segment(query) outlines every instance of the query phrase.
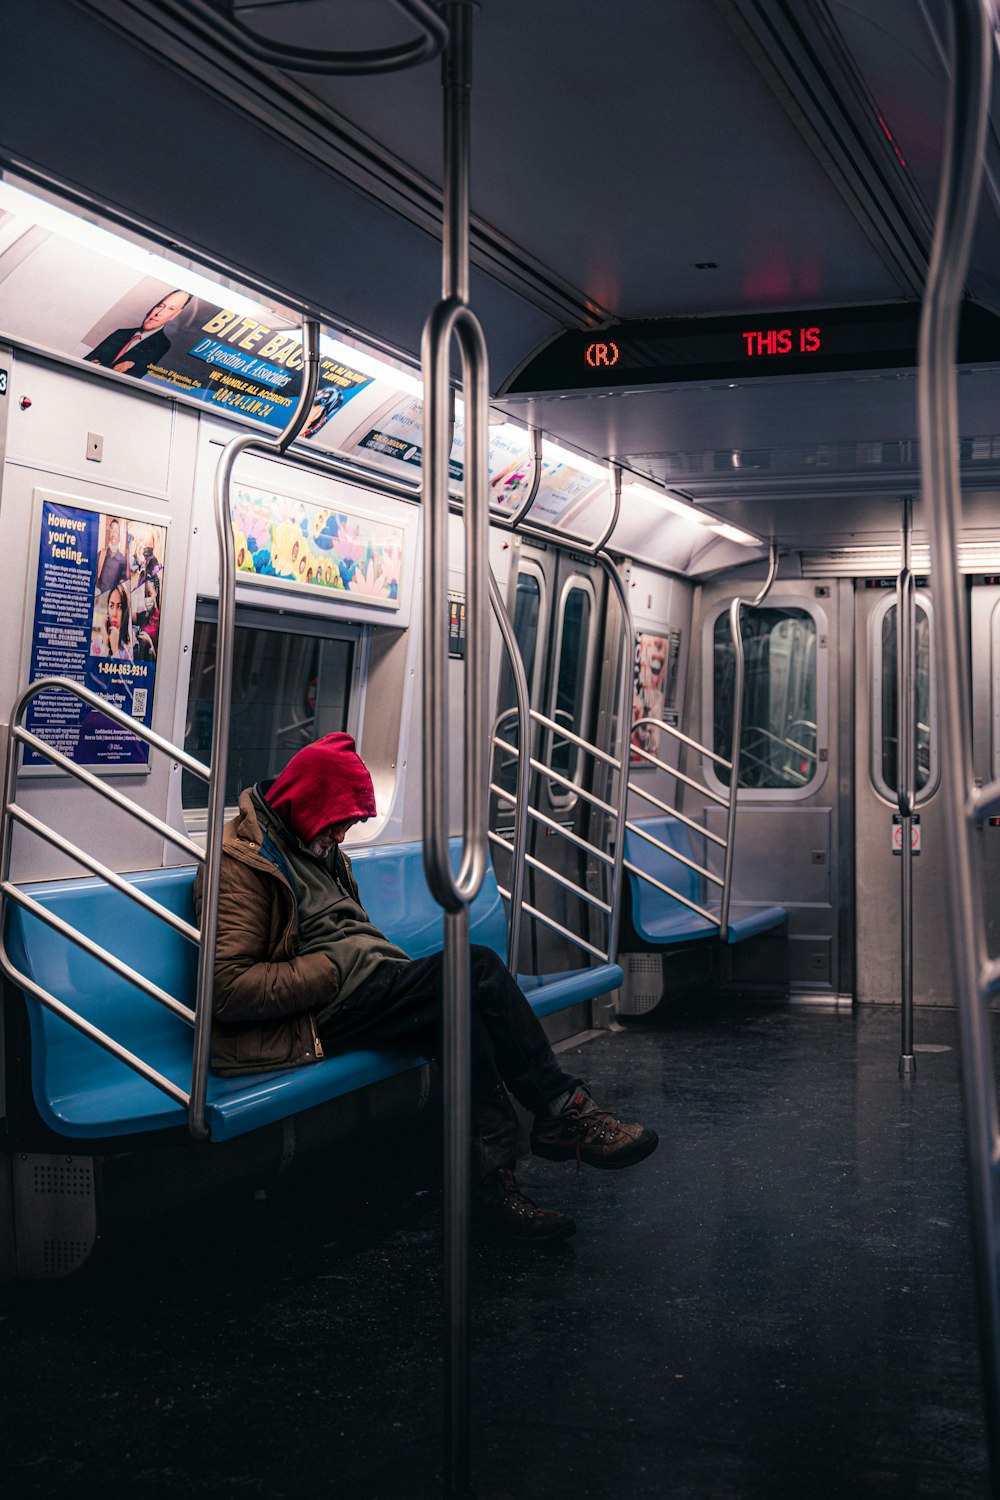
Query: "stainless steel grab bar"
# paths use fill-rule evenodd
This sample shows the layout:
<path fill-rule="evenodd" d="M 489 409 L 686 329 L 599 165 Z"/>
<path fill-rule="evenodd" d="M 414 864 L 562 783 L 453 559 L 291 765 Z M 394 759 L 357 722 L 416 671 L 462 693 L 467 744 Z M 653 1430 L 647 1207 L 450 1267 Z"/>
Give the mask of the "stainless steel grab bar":
<path fill-rule="evenodd" d="M 900 941 L 901 963 L 901 1047 L 898 1072 L 905 1077 L 917 1072 L 913 1044 L 913 854 L 911 836 L 916 797 L 915 672 L 915 576 L 912 570 L 912 500 L 907 496 L 903 502 L 902 525 L 902 566 L 897 578 L 896 599 L 897 679 L 897 799 L 901 822 L 901 920 Z"/>
<path fill-rule="evenodd" d="M 981 851 L 978 846 L 968 690 L 968 648 L 963 597 L 956 562 L 961 513 L 956 365 L 960 305 L 978 202 L 989 106 L 993 40 L 991 7 L 986 0 L 957 0 L 953 5 L 953 66 L 949 77 L 947 126 L 932 253 L 922 308 L 919 345 L 918 404 L 922 497 L 929 523 L 936 606 L 935 661 L 940 699 L 941 783 L 946 815 L 946 846 L 952 957 L 961 1035 L 963 1089 L 969 1154 L 973 1244 L 986 1421 L 995 1490 L 1000 1482 L 1000 1212 L 997 1199 L 997 1166 L 1000 1153 L 990 1014 L 986 1003 L 990 974 L 982 909 Z"/>
<path fill-rule="evenodd" d="M 489 506 L 488 451 L 488 360 L 483 330 L 469 304 L 469 118 L 473 8 L 468 0 L 447 0 L 441 10 L 449 37 L 442 70 L 444 134 L 442 298 L 428 316 L 422 337 L 426 456 L 424 495 L 423 712 L 422 716 L 424 865 L 429 887 L 444 911 L 442 1066 L 444 1089 L 444 1259 L 447 1338 L 444 1401 L 444 1494 L 455 1497 L 468 1494 L 470 1461 L 468 1288 L 468 1238 L 470 1151 L 469 1015 L 471 988 L 468 906 L 481 886 L 488 859 L 486 834 L 489 734 L 487 693 L 489 670 L 487 558 Z M 465 387 L 467 446 L 465 477 L 466 655 L 462 845 L 458 876 L 453 876 L 448 851 L 447 634 L 443 605 L 447 597 L 448 464 L 451 445 L 450 351 L 453 337 L 458 341 Z"/>
<path fill-rule="evenodd" d="M 231 16 L 225 19 L 225 27 L 235 34 L 244 52 L 256 60 L 294 72 L 334 76 L 360 76 L 401 70 L 421 63 L 439 54 L 447 42 L 447 28 L 428 0 L 393 0 L 397 7 L 412 19 L 421 34 L 417 39 L 390 47 L 349 52 L 301 48 L 272 40 L 249 31 Z M 223 20 L 213 7 L 213 16 L 217 27 Z"/>
<path fill-rule="evenodd" d="M 514 820 L 510 894 L 508 905 L 508 968 L 516 977 L 520 942 L 527 827 L 526 813 L 530 787 L 530 767 L 527 754 L 517 756 L 517 789 L 514 798 Z M 519 744 L 526 744 L 529 731 L 529 689 L 522 659 L 513 628 L 492 569 L 488 573 L 491 604 L 507 653 L 514 685 L 516 702 L 512 712 L 517 719 Z M 496 726 L 490 744 L 497 745 Z M 487 790 L 494 790 L 491 781 Z"/>
<path fill-rule="evenodd" d="M 212 761 L 209 785 L 201 924 L 202 940 L 199 955 L 196 1016 L 189 1123 L 189 1131 L 195 1139 L 206 1140 L 209 1132 L 204 1115 L 208 1075 L 219 896 L 222 833 L 225 814 L 225 788 L 228 757 L 231 702 L 233 645 L 235 630 L 235 563 L 230 498 L 231 477 L 238 457 L 249 451 L 282 454 L 299 433 L 313 404 L 318 383 L 319 329 L 314 319 L 303 323 L 303 375 L 300 393 L 285 430 L 273 437 L 255 433 L 238 434 L 223 449 L 215 475 L 214 502 L 220 567 L 216 665 L 213 704 Z"/>

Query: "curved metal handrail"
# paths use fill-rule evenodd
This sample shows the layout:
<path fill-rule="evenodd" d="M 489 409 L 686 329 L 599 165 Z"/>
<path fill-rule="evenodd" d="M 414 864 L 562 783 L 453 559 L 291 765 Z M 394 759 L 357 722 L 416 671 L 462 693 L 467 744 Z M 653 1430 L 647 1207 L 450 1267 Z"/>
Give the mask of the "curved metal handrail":
<path fill-rule="evenodd" d="M 237 458 L 247 451 L 283 454 L 303 426 L 314 401 L 319 373 L 319 328 L 313 319 L 303 323 L 303 375 L 301 389 L 285 430 L 273 437 L 258 433 L 244 433 L 233 438 L 222 451 L 215 476 L 214 501 L 220 566 L 216 664 L 213 705 L 212 771 L 209 785 L 202 908 L 202 941 L 199 956 L 196 1019 L 189 1128 L 195 1139 L 206 1140 L 205 1101 L 208 1075 L 219 896 L 222 833 L 225 814 L 225 788 L 229 741 L 235 608 L 235 563 L 230 496 L 231 477 Z"/>
<path fill-rule="evenodd" d="M 488 643 L 486 623 L 488 524 L 487 466 L 488 462 L 488 360 L 482 327 L 466 302 L 451 296 L 435 306 L 424 329 L 424 351 L 427 427 L 430 437 L 424 529 L 423 621 L 424 625 L 424 865 L 431 891 L 446 911 L 456 912 L 473 900 L 481 884 L 488 857 L 485 838 L 487 770 L 486 756 L 489 734 L 487 693 Z M 452 873 L 448 850 L 447 791 L 449 785 L 447 665 L 448 635 L 442 602 L 447 596 L 448 456 L 450 445 L 450 343 L 453 335 L 458 339 L 467 385 L 468 462 L 465 469 L 469 495 L 465 509 L 466 661 L 472 666 L 467 676 L 464 712 L 465 763 L 461 863 L 457 877 Z"/>
<path fill-rule="evenodd" d="M 953 969 L 961 1033 L 963 1090 L 970 1163 L 970 1189 L 985 1411 L 995 1486 L 1000 1478 L 1000 1210 L 997 1199 L 997 1164 L 1000 1151 L 990 1016 L 986 1002 L 992 980 L 982 914 L 981 854 L 974 824 L 984 800 L 975 794 L 968 694 L 968 650 L 963 596 L 956 567 L 957 539 L 961 521 L 956 365 L 960 306 L 979 196 L 989 105 L 993 42 L 991 7 L 983 0 L 958 0 L 952 5 L 954 62 L 949 79 L 947 129 L 931 259 L 919 328 L 918 407 L 922 496 L 929 524 L 938 621 L 935 637 L 935 662 L 941 701 L 941 785 L 946 813 L 947 878 Z"/>
<path fill-rule="evenodd" d="M 596 556 L 618 601 L 622 619 L 622 639 L 618 712 L 619 740 L 621 751 L 618 778 L 614 857 L 610 901 L 612 909 L 608 946 L 608 962 L 616 963 L 621 909 L 621 898 L 624 873 L 624 835 L 627 811 L 631 733 L 632 669 L 635 647 L 635 626 L 628 595 L 613 559 L 607 551 L 601 550 Z M 616 500 L 620 506 L 620 481 Z"/>
<path fill-rule="evenodd" d="M 527 811 L 531 770 L 528 753 L 518 753 L 511 864 L 508 936 L 508 968 L 516 977 L 520 940 L 521 915 L 523 904 L 524 877 L 527 836 Z M 516 703 L 512 709 L 499 716 L 494 725 L 491 742 L 495 743 L 501 721 L 509 717 L 516 717 L 518 726 L 518 744 L 527 750 L 528 744 L 530 703 L 528 682 L 516 637 L 493 571 L 490 567 L 488 573 L 491 604 L 507 651 L 515 690 Z"/>
<path fill-rule="evenodd" d="M 439 54 L 447 44 L 449 28 L 427 0 L 392 0 L 399 10 L 411 18 L 422 35 L 416 40 L 384 48 L 352 51 L 322 50 L 303 48 L 271 40 L 249 30 L 231 15 L 227 20 L 227 28 L 235 34 L 247 55 L 258 61 L 277 66 L 289 71 L 334 76 L 359 76 L 402 70 L 428 60 Z"/>
<path fill-rule="evenodd" d="M 744 607 L 755 609 L 763 602 L 775 580 L 778 568 L 778 551 L 777 542 L 770 543 L 768 572 L 763 586 L 751 601 L 737 597 L 730 604 L 729 623 L 735 661 L 731 750 L 730 798 L 727 822 L 723 893 L 720 915 L 720 935 L 725 942 L 728 936 L 728 922 L 731 899 L 732 872 L 735 849 L 735 828 L 738 799 L 742 731 L 742 715 L 745 677 L 745 661 L 741 630 L 741 612 Z"/>
<path fill-rule="evenodd" d="M 532 478 L 526 494 L 516 509 L 509 515 L 505 515 L 501 512 L 491 512 L 492 524 L 498 524 L 503 528 L 515 532 L 533 505 L 538 493 L 542 472 L 542 436 L 540 428 L 532 428 Z"/>
<path fill-rule="evenodd" d="M 913 1044 L 913 855 L 911 832 L 916 799 L 915 651 L 916 581 L 911 565 L 912 551 L 912 501 L 907 497 L 903 500 L 901 569 L 897 577 L 896 597 L 897 687 L 897 803 L 901 821 L 900 955 L 901 959 L 901 1048 L 898 1071 L 908 1077 L 917 1072 Z"/>

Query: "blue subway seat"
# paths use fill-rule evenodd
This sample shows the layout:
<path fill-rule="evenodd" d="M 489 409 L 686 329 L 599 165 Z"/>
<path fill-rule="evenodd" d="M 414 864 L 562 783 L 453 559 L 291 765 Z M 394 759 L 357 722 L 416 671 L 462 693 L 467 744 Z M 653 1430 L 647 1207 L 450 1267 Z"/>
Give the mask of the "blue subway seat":
<path fill-rule="evenodd" d="M 708 883 L 674 854 L 706 864 L 701 848 L 694 856 L 689 828 L 675 817 L 663 816 L 640 821 L 636 824 L 675 853 L 667 853 L 631 831 L 625 833 L 625 860 L 709 912 L 720 912 L 719 888 L 711 887 L 715 895 L 706 897 L 704 887 Z M 712 922 L 628 870 L 632 924 L 639 939 L 659 947 L 715 939 L 721 936 L 718 922 Z M 744 902 L 731 902 L 727 941 L 734 944 L 783 925 L 787 918 L 785 907 Z"/>
<path fill-rule="evenodd" d="M 186 1125 L 185 1108 L 44 1006 L 26 996 L 31 1036 L 33 1094 L 40 1116 L 58 1134 L 81 1139 L 125 1136 Z M 107 1033 L 185 1091 L 190 1087 L 192 1029 L 181 1019 L 10 900 L 6 903 L 6 943 L 10 960 L 24 974 Z M 405 1047 L 348 1052 L 313 1066 L 240 1078 L 209 1077 L 205 1114 L 212 1140 L 227 1140 L 423 1064 L 426 1059 Z M 25 893 L 190 1007 L 196 987 L 196 950 L 190 942 L 102 881 L 90 878 L 25 886 Z M 413 957 L 422 957 L 441 948 L 442 914 L 427 888 L 419 843 L 356 849 L 352 859 L 363 901 L 375 922 Z M 542 1017 L 617 988 L 623 980 L 619 966 L 607 964 L 570 973 L 521 977 L 535 1011 Z M 162 905 L 193 923 L 193 866 L 142 872 L 126 877 Z M 502 903 L 491 868 L 470 911 L 471 938 L 505 956 L 506 930 Z M 457 868 L 457 840 L 451 852 Z"/>

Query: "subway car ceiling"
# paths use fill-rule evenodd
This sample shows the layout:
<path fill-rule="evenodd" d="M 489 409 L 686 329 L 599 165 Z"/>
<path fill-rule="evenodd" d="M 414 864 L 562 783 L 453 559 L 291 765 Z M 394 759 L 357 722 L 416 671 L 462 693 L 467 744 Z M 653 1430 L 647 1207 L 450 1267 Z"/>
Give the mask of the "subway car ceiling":
<path fill-rule="evenodd" d="M 590 456 L 618 462 L 758 537 L 810 552 L 895 543 L 900 495 L 919 491 L 913 352 L 884 367 L 862 341 L 867 309 L 913 315 L 926 271 L 942 143 L 949 10 L 944 0 L 881 0 L 877 8 L 836 0 L 482 0 L 475 17 L 472 104 L 472 305 L 486 328 L 496 409 Z M 438 64 L 360 79 L 288 73 L 248 57 L 240 28 L 301 47 L 379 47 L 402 39 L 409 24 L 395 7 L 366 0 L 236 5 L 221 0 L 0 0 L 6 68 L 0 107 L 0 160 L 7 180 L 54 196 L 242 286 L 292 315 L 310 309 L 332 328 L 413 364 L 424 317 L 440 292 L 441 110 Z M 959 374 L 967 540 L 990 540 L 1000 479 L 1000 342 L 991 328 L 1000 308 L 1000 141 L 990 128 L 986 177 L 966 291 L 971 318 L 989 330 Z M 667 380 L 621 380 L 607 363 L 622 323 L 668 330 L 691 318 L 731 333 L 745 372 L 727 355 L 688 370 L 660 343 Z M 632 498 L 612 542 L 619 550 L 647 554 L 655 522 L 657 561 L 696 575 L 755 555 Z M 574 347 L 582 363 L 580 380 L 531 380 L 548 355 Z M 857 366 L 821 358 L 848 322 L 859 340 Z"/>

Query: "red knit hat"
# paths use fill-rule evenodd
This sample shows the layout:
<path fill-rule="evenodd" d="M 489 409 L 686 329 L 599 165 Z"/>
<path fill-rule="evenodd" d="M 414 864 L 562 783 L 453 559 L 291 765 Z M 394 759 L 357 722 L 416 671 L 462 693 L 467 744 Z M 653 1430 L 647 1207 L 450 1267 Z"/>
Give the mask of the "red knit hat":
<path fill-rule="evenodd" d="M 286 825 L 307 845 L 332 824 L 376 815 L 374 791 L 370 774 L 356 750 L 353 736 L 336 731 L 308 745 L 294 755 L 266 793 L 264 798 Z"/>

